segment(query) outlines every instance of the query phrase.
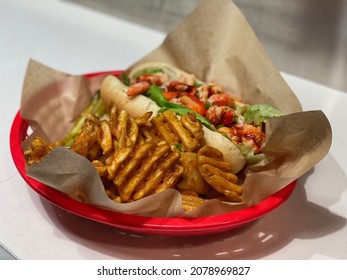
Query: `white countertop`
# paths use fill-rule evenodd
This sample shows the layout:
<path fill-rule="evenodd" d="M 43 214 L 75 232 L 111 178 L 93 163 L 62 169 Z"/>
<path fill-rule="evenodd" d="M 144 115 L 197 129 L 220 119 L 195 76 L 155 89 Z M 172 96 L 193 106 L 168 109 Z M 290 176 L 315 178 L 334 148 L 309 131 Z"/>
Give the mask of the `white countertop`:
<path fill-rule="evenodd" d="M 32 58 L 46 65 L 71 74 L 79 74 L 98 71 L 124 69 L 160 44 L 165 35 L 67 2 L 55 0 L 44 0 L 21 1 L 1 0 L 0 5 L 0 83 L 2 87 L 1 119 L 0 204 L 0 245 L 7 247 L 18 259 L 347 259 L 347 176 L 347 133 L 345 127 L 347 100 L 347 93 L 341 92 L 283 73 L 285 79 L 297 95 L 305 110 L 322 110 L 330 121 L 333 131 L 333 143 L 329 154 L 309 172 L 301 178 L 292 196 L 280 207 L 259 220 L 241 229 L 214 235 L 195 237 L 169 237 L 144 235 L 126 232 L 73 215 L 51 204 L 34 192 L 24 181 L 18 173 L 13 163 L 9 148 L 9 138 L 11 123 L 19 108 L 22 84 L 28 60 Z"/>

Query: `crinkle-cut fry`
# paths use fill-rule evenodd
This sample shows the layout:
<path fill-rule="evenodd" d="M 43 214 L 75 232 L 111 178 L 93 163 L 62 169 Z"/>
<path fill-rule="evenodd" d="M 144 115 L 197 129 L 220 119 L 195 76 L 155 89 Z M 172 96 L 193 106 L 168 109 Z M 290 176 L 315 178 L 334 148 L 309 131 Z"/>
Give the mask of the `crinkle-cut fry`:
<path fill-rule="evenodd" d="M 206 146 L 208 145 L 204 146 L 198 151 L 198 155 L 203 156 L 205 156 L 209 158 L 215 158 L 213 159 L 223 160 L 223 153 L 219 150 L 210 146 Z"/>
<path fill-rule="evenodd" d="M 147 125 L 150 119 L 153 114 L 153 112 L 149 111 L 150 112 L 146 112 L 141 116 L 135 119 L 136 124 L 141 127 L 142 126 Z"/>
<path fill-rule="evenodd" d="M 113 136 L 116 137 L 117 137 L 117 128 L 118 124 L 117 111 L 117 107 L 112 107 L 109 114 L 110 121 L 109 119 L 110 130 Z"/>
<path fill-rule="evenodd" d="M 124 110 L 123 110 L 119 112 L 118 118 L 118 122 L 116 131 L 116 135 L 117 139 L 120 139 L 122 137 L 121 133 L 127 135 L 127 131 L 129 116 L 128 112 Z"/>
<path fill-rule="evenodd" d="M 131 144 L 131 143 L 128 138 L 127 131 L 125 128 L 120 128 L 119 131 L 118 146 L 119 144 L 118 148 L 121 149 L 127 146 L 130 146 Z"/>
<path fill-rule="evenodd" d="M 208 164 L 224 171 L 230 171 L 230 163 L 217 159 L 211 158 L 204 156 L 198 156 L 198 161 L 200 165 L 207 164 Z"/>
<path fill-rule="evenodd" d="M 156 170 L 156 171 L 152 173 L 148 179 L 147 179 L 143 185 L 144 186 L 138 186 L 137 189 L 134 194 L 133 197 L 134 200 L 138 200 L 146 196 L 152 189 L 153 188 L 159 184 L 163 177 L 164 173 L 164 171 L 162 170 Z"/>
<path fill-rule="evenodd" d="M 121 149 L 125 147 L 133 145 L 133 143 L 129 136 L 127 134 L 127 130 L 126 132 L 123 128 L 122 130 L 121 128 L 120 137 L 117 143 L 118 146 L 114 149 Z"/>
<path fill-rule="evenodd" d="M 185 191 L 181 193 L 182 197 L 182 206 L 184 210 L 188 211 L 193 210 L 197 208 L 202 205 L 205 201 L 205 200 L 199 197 L 196 193 L 187 191 Z"/>
<path fill-rule="evenodd" d="M 137 127 L 135 128 L 131 123 L 131 119 L 129 116 L 128 112 L 124 110 L 120 111 L 117 115 L 117 110 L 112 108 L 110 114 L 110 128 L 111 132 L 115 137 L 117 141 L 118 146 L 114 148 L 117 149 L 121 149 L 127 146 L 133 145 L 133 140 L 132 142 L 131 138 L 133 139 L 137 137 Z M 129 128 L 130 126 L 130 130 L 129 132 Z"/>
<path fill-rule="evenodd" d="M 201 140 L 204 136 L 204 134 L 201 123 L 196 119 L 195 114 L 191 113 L 189 113 L 187 114 L 182 116 L 180 120 L 184 127 L 189 130 L 189 131 L 196 139 Z"/>
<path fill-rule="evenodd" d="M 192 137 L 189 132 L 183 126 L 181 122 L 177 119 L 176 115 L 173 111 L 167 110 L 162 113 L 162 114 L 165 118 L 171 125 L 171 129 L 175 132 L 175 134 L 179 136 L 186 151 L 191 151 L 189 152 L 196 151 L 200 146 L 200 141 L 197 139 Z"/>
<path fill-rule="evenodd" d="M 147 155 L 150 150 L 154 148 L 155 144 L 147 142 L 143 144 L 136 147 L 133 153 L 133 154 L 129 160 L 122 169 L 120 169 L 118 173 L 115 176 L 113 180 L 114 184 L 118 187 L 120 187 L 125 181 L 130 173 L 136 171 L 138 167 L 141 163 L 142 159 Z"/>
<path fill-rule="evenodd" d="M 242 195 L 238 195 L 236 192 L 232 191 L 225 190 L 224 192 L 224 196 L 225 196 L 227 201 L 234 202 L 241 202 L 242 200 Z"/>
<path fill-rule="evenodd" d="M 106 190 L 106 193 L 110 199 L 117 203 L 122 203 L 121 197 L 120 196 L 115 194 L 114 192 L 110 190 Z"/>
<path fill-rule="evenodd" d="M 143 185 L 144 186 L 138 186 L 133 196 L 134 200 L 137 200 L 142 198 L 153 192 L 160 185 L 167 170 L 170 170 L 173 165 L 178 161 L 180 157 L 180 153 L 178 152 L 169 152 L 166 156 L 162 158 L 160 162 L 156 165 L 156 169 L 149 176 L 149 177 Z"/>
<path fill-rule="evenodd" d="M 31 144 L 31 149 L 35 158 L 41 158 L 48 154 L 51 149 L 44 139 L 40 137 L 36 137 Z"/>
<path fill-rule="evenodd" d="M 138 141 L 143 142 L 143 138 L 141 134 L 140 135 L 139 124 L 144 125 L 147 119 L 151 116 L 151 112 L 144 114 L 136 120 L 130 117 L 127 111 L 122 110 L 118 113 L 116 107 L 112 107 L 110 111 L 110 118 L 109 122 L 111 134 L 114 136 L 113 143 L 113 149 L 118 150 L 123 148 L 127 146 L 133 145 L 138 143 Z"/>
<path fill-rule="evenodd" d="M 97 142 L 99 127 L 95 122 L 89 119 L 86 119 L 80 133 L 74 140 L 69 149 L 77 153 L 86 157 L 87 157 L 89 148 L 94 145 L 95 142 Z"/>
<path fill-rule="evenodd" d="M 181 154 L 180 161 L 184 168 L 183 175 L 182 173 L 181 179 L 178 184 L 177 187 L 182 190 L 187 190 L 194 191 L 199 194 L 205 194 L 209 191 L 210 187 L 208 183 L 204 180 L 199 171 L 198 157 L 197 153 L 191 152 L 185 152 Z"/>
<path fill-rule="evenodd" d="M 156 188 L 154 193 L 158 193 L 163 191 L 167 189 L 174 188 L 177 182 L 182 174 L 184 169 L 182 165 L 176 164 L 173 171 L 166 175 L 165 173 L 164 176 L 164 180 L 161 184 L 161 185 Z"/>
<path fill-rule="evenodd" d="M 95 168 L 96 168 L 98 173 L 100 177 L 104 177 L 108 175 L 107 166 L 105 164 L 98 160 L 93 160 L 92 163 Z"/>
<path fill-rule="evenodd" d="M 213 188 L 217 191 L 225 196 L 229 201 L 238 202 L 242 201 L 242 197 L 243 189 L 238 183 L 238 177 L 234 174 L 230 172 L 231 168 L 230 163 L 223 161 L 223 154 L 218 150 L 209 146 L 205 146 L 198 151 L 199 172 L 206 182 Z"/>
<path fill-rule="evenodd" d="M 118 189 L 123 202 L 127 202 L 131 197 L 133 193 L 136 188 L 147 176 L 152 170 L 152 168 L 157 161 L 162 157 L 169 151 L 170 151 L 170 146 L 166 145 L 162 145 L 164 146 L 159 146 L 155 149 L 153 153 L 152 153 L 142 162 L 138 172 L 124 185 L 121 186 L 120 185 Z"/>
<path fill-rule="evenodd" d="M 142 126 L 140 130 L 140 134 L 139 134 L 143 139 L 144 141 L 148 141 L 159 142 L 160 140 L 157 135 L 153 128 L 152 127 L 147 125 L 148 126 Z"/>
<path fill-rule="evenodd" d="M 199 170 L 200 174 L 204 174 L 205 176 L 209 176 L 216 175 L 224 178 L 228 181 L 232 183 L 237 184 L 238 182 L 238 178 L 235 174 L 228 172 L 226 172 L 220 169 L 208 164 L 201 164 L 203 165 L 199 166 Z"/>
<path fill-rule="evenodd" d="M 113 147 L 111 129 L 108 121 L 104 120 L 103 120 L 101 121 L 100 122 L 100 127 L 97 140 L 102 150 L 103 154 L 107 154 L 111 151 Z"/>
<path fill-rule="evenodd" d="M 173 145 L 179 142 L 180 138 L 171 130 L 169 125 L 166 122 L 166 120 L 163 114 L 162 114 L 153 118 L 151 122 L 152 122 L 153 126 L 159 131 L 159 133 L 169 145 Z"/>
<path fill-rule="evenodd" d="M 215 148 L 208 146 L 203 146 L 198 152 L 198 159 L 200 166 L 204 164 L 208 164 L 217 168 L 223 171 L 229 172 L 231 170 L 231 166 L 230 163 L 223 161 L 223 155 L 221 151 Z"/>
<path fill-rule="evenodd" d="M 131 142 L 128 144 L 136 144 L 139 132 L 139 128 L 136 122 L 136 121 L 131 118 L 129 120 L 130 123 L 128 131 L 128 135 L 129 139 Z"/>
<path fill-rule="evenodd" d="M 106 160 L 107 169 L 108 173 L 108 179 L 113 180 L 116 174 L 116 173 L 122 165 L 127 159 L 129 157 L 133 150 L 133 146 L 127 146 L 129 147 L 125 147 L 117 152 L 115 152 L 112 156 L 107 159 Z"/>
<path fill-rule="evenodd" d="M 118 138 L 117 136 L 118 143 L 117 141 L 118 147 L 116 148 L 121 149 L 125 147 L 129 145 L 126 145 L 126 140 L 127 134 L 126 136 L 126 131 L 123 127 L 122 130 L 121 128 L 119 132 L 118 130 Z"/>
<path fill-rule="evenodd" d="M 238 198 L 236 201 L 238 202 L 242 200 L 242 198 L 243 188 L 239 185 L 230 182 L 224 178 L 216 175 L 211 175 L 213 176 L 205 177 L 203 176 L 206 181 L 215 189 L 219 192 L 229 197 L 232 195 L 232 192 L 236 194 Z"/>
<path fill-rule="evenodd" d="M 28 164 L 31 165 L 31 164 L 40 162 L 43 157 L 45 156 L 52 150 L 57 146 L 60 145 L 60 142 L 54 143 L 50 145 L 48 145 L 46 141 L 42 138 L 41 137 L 37 137 L 32 141 L 31 145 L 31 149 L 24 151 L 24 155 Z"/>

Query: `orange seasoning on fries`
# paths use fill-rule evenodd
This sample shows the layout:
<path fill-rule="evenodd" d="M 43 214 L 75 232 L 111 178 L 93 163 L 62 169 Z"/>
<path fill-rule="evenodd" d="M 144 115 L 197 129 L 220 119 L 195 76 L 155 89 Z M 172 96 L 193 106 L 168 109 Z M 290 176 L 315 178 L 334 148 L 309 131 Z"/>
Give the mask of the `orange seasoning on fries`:
<path fill-rule="evenodd" d="M 203 143 L 204 134 L 201 123 L 197 121 L 194 114 L 189 113 L 179 118 L 173 111 L 166 111 L 152 118 L 152 113 L 148 112 L 136 119 L 130 117 L 127 111 L 120 110 L 114 107 L 110 110 L 107 120 L 99 118 L 92 114 L 87 115 L 80 131 L 74 138 L 71 144 L 68 148 L 86 158 L 93 164 L 104 184 L 107 195 L 117 203 L 128 203 L 170 189 L 175 189 L 182 193 L 182 207 L 186 210 L 192 210 L 198 207 L 208 199 L 213 198 L 225 201 L 238 202 L 242 201 L 243 188 L 238 184 L 238 177 L 231 172 L 231 164 L 223 160 L 222 152 Z M 38 163 L 57 145 L 64 145 L 63 142 L 51 144 L 46 143 L 42 138 L 37 138 L 32 141 L 31 149 L 24 151 L 28 164 Z"/>

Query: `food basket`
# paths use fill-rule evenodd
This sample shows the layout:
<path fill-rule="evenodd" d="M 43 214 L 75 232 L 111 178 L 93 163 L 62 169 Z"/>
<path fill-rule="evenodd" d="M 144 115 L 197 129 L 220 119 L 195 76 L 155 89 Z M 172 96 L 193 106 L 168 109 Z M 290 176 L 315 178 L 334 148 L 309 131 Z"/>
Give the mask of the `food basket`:
<path fill-rule="evenodd" d="M 228 231 L 237 228 L 241 227 L 265 215 L 280 206 L 283 202 L 287 200 L 295 188 L 297 180 L 295 180 L 279 191 L 263 200 L 255 205 L 228 213 L 219 215 L 209 216 L 194 218 L 159 218 L 119 213 L 111 210 L 105 209 L 81 202 L 69 197 L 69 196 L 26 175 L 26 167 L 25 160 L 21 145 L 28 135 L 29 125 L 21 116 L 19 111 L 13 121 L 10 134 L 10 148 L 14 162 L 20 174 L 29 186 L 40 195 L 55 205 L 72 213 L 91 220 L 112 226 L 124 230 L 147 234 L 151 234 L 175 236 L 205 235 Z M 122 71 L 108 71 L 104 72 L 93 73 L 84 75 L 88 78 L 107 74 L 120 75 Z"/>

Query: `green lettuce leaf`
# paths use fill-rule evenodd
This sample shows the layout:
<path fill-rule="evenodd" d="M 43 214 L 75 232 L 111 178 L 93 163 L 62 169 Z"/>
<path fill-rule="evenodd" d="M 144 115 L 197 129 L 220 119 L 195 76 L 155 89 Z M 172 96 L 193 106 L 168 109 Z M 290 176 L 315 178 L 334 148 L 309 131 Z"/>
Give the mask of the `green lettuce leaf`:
<path fill-rule="evenodd" d="M 263 122 L 266 122 L 269 118 L 273 117 L 277 117 L 282 115 L 282 113 L 278 110 L 271 106 L 266 104 L 254 104 L 256 105 L 251 105 L 247 106 L 245 111 L 242 115 L 244 116 L 246 123 L 249 123 L 254 122 L 255 125 L 259 125 Z"/>

